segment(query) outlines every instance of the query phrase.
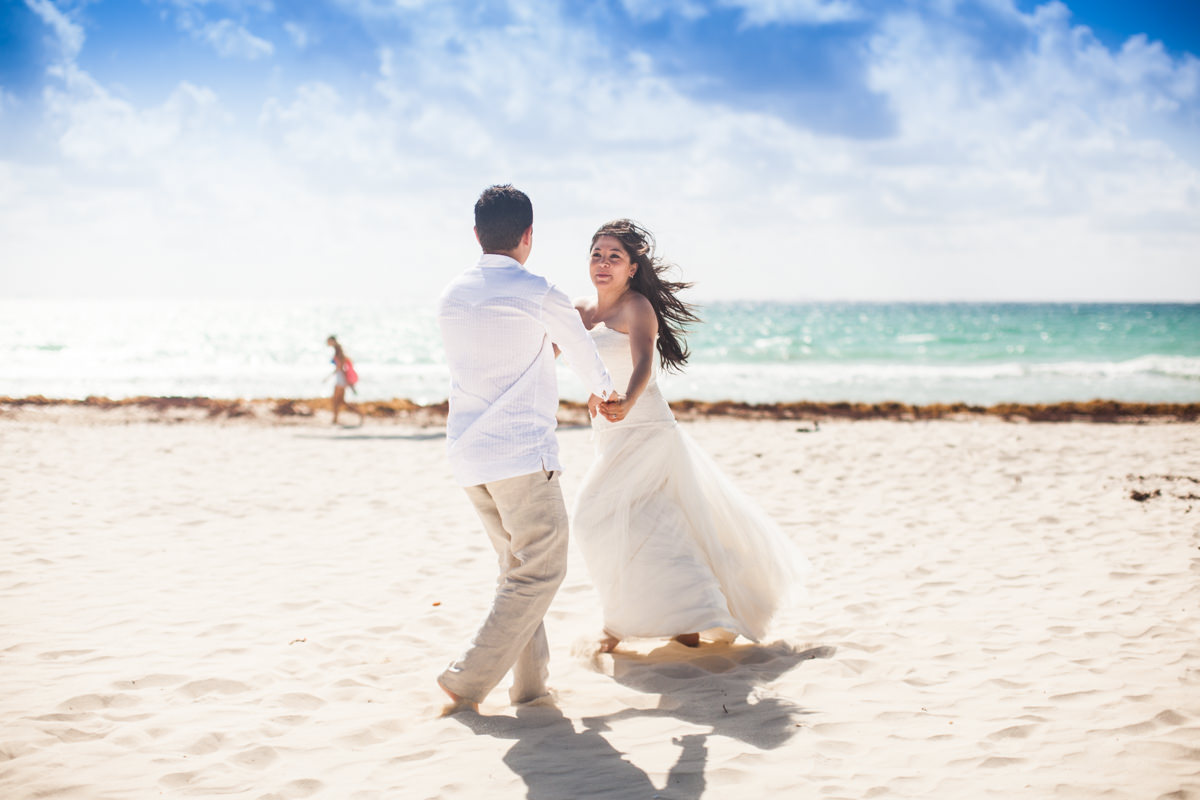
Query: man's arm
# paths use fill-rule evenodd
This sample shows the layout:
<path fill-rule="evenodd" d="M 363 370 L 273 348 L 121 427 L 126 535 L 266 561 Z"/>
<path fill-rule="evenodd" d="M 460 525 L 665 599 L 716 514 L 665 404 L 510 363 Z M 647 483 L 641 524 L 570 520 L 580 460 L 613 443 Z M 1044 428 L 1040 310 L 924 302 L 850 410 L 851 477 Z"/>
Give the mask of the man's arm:
<path fill-rule="evenodd" d="M 567 296 L 555 287 L 551 285 L 542 303 L 542 320 L 552 342 L 566 357 L 568 364 L 592 394 L 606 399 L 615 393 L 614 384 L 576 310 Z"/>

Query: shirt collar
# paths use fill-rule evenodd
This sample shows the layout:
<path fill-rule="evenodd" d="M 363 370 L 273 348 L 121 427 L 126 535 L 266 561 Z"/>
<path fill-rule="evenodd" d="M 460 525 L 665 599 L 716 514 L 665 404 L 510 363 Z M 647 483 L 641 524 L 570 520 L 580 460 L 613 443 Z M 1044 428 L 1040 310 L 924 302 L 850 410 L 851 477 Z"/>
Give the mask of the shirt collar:
<path fill-rule="evenodd" d="M 498 254 L 491 254 L 483 253 L 478 263 L 478 267 L 505 268 L 513 268 L 524 269 L 524 267 L 516 260 L 506 255 Z"/>

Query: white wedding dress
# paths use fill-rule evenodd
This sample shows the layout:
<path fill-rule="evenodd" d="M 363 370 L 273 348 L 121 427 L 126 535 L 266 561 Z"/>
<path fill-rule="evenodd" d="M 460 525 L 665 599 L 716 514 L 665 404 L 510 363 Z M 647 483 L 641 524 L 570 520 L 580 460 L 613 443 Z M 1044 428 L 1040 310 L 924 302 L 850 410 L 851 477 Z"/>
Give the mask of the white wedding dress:
<path fill-rule="evenodd" d="M 615 423 L 598 416 L 592 419 L 596 456 L 579 491 L 570 532 L 582 550 L 590 575 L 602 598 L 605 632 L 620 639 L 666 637 L 698 631 L 707 639 L 729 641 L 739 634 L 756 642 L 761 639 L 774 612 L 799 589 L 808 564 L 774 522 L 732 484 L 677 423 L 653 376 L 625 420 Z M 600 323 L 590 332 L 617 387 L 627 385 L 633 369 L 629 337 Z"/>

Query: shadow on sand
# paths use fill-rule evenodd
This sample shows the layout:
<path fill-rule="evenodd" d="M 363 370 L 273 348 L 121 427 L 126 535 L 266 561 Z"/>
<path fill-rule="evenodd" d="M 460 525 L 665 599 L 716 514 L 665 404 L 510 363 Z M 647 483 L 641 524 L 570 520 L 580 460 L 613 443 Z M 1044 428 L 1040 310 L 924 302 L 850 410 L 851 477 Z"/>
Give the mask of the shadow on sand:
<path fill-rule="evenodd" d="M 828 646 L 800 650 L 784 642 L 759 645 L 707 644 L 695 650 L 671 643 L 645 653 L 622 650 L 612 655 L 590 655 L 591 666 L 634 691 L 659 697 L 657 708 L 629 708 L 603 716 L 582 718 L 582 731 L 555 707 L 520 708 L 514 716 L 483 716 L 468 712 L 454 717 L 477 734 L 517 740 L 502 760 L 526 782 L 528 800 L 561 800 L 566 786 L 573 798 L 640 798 L 666 800 L 699 800 L 705 793 L 709 735 L 735 738 L 763 751 L 780 747 L 800 729 L 799 719 L 809 712 L 789 700 L 769 694 L 761 688 L 807 660 L 832 657 L 836 649 Z M 709 730 L 701 733 L 690 733 L 671 739 L 681 751 L 660 788 L 602 734 L 623 720 L 644 716 L 669 717 Z"/>
<path fill-rule="evenodd" d="M 445 439 L 445 431 L 422 433 L 396 434 L 380 434 L 358 433 L 349 434 L 332 431 L 324 434 L 306 433 L 297 433 L 295 438 L 306 439 L 318 439 L 332 441 L 396 440 L 411 441 L 425 441 L 439 439 Z"/>

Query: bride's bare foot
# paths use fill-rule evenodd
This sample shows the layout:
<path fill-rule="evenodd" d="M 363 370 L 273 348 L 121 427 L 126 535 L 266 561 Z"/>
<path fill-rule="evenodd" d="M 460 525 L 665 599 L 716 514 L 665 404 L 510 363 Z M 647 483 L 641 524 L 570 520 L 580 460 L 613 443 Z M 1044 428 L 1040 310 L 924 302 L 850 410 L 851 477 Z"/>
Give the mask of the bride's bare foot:
<path fill-rule="evenodd" d="M 689 633 L 685 634 L 681 634 L 673 637 L 673 640 L 688 647 L 693 648 L 699 647 L 700 641 L 700 637 L 699 633 Z"/>
<path fill-rule="evenodd" d="M 446 687 L 438 679 L 437 684 L 447 696 L 451 699 L 451 703 L 442 709 L 441 716 L 446 717 L 464 711 L 478 711 L 478 704 L 462 697 L 453 692 Z"/>
<path fill-rule="evenodd" d="M 606 634 L 599 642 L 599 652 L 604 653 L 612 653 L 620 642 L 620 639 L 614 636 Z"/>

